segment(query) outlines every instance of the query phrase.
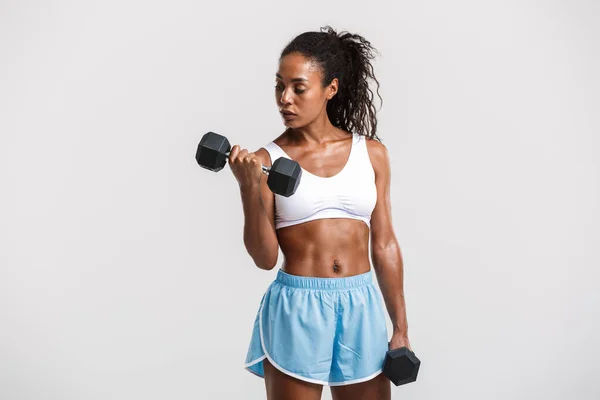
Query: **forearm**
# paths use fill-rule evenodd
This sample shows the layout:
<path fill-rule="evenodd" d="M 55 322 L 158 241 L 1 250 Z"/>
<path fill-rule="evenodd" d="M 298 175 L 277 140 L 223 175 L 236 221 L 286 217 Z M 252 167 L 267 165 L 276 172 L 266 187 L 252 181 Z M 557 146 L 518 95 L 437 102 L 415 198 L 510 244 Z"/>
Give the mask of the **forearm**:
<path fill-rule="evenodd" d="M 243 239 L 245 247 L 257 266 L 262 269 L 269 270 L 273 268 L 277 262 L 278 250 L 278 241 L 274 230 L 267 216 L 265 208 L 262 199 L 259 185 L 245 187 L 240 187 L 240 192 L 242 200 L 244 216 L 244 222 Z"/>
<path fill-rule="evenodd" d="M 400 248 L 397 242 L 394 241 L 384 247 L 373 247 L 373 264 L 380 289 L 393 325 L 394 332 L 404 335 L 408 334 L 408 327 L 403 284 L 404 286 L 403 262 Z"/>

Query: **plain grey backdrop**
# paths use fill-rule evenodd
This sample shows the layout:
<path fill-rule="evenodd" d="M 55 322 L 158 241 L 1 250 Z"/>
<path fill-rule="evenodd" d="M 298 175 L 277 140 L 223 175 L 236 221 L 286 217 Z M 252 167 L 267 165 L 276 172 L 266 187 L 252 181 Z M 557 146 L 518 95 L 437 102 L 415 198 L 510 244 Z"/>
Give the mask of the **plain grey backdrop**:
<path fill-rule="evenodd" d="M 193 157 L 202 134 L 212 130 L 253 151 L 275 138 L 284 128 L 275 104 L 273 85 L 279 52 L 296 34 L 328 25 L 365 36 L 382 54 L 374 63 L 384 102 L 379 114 L 379 134 L 391 154 L 393 224 L 403 252 L 410 341 L 423 364 L 417 382 L 393 389 L 393 399 L 566 399 L 591 400 L 600 398 L 600 285 L 599 226 L 600 138 L 600 4 L 595 1 L 333 1 L 329 2 L 67 1 L 0 0 L 0 398 L 9 400 L 202 399 L 264 399 L 264 381 L 244 370 L 243 365 L 260 298 L 277 272 L 256 269 L 242 242 L 243 213 L 237 184 L 228 167 L 217 174 L 199 168 Z"/>

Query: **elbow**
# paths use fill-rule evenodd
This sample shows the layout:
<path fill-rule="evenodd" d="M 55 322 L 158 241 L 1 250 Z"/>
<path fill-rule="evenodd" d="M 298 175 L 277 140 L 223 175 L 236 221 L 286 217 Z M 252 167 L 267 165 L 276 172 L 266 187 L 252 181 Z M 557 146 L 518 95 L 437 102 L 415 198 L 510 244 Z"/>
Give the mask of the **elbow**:
<path fill-rule="evenodd" d="M 374 269 L 381 270 L 385 265 L 390 264 L 395 264 L 401 261 L 401 254 L 397 245 L 397 243 L 392 242 L 385 245 L 375 245 L 372 247 L 371 258 Z"/>
<path fill-rule="evenodd" d="M 277 247 L 266 252 L 264 248 L 262 248 L 255 252 L 253 251 L 249 251 L 254 263 L 259 269 L 266 270 L 270 270 L 274 269 L 277 263 L 278 259 L 278 247 Z"/>
<path fill-rule="evenodd" d="M 267 259 L 263 260 L 259 259 L 254 259 L 254 262 L 256 266 L 260 269 L 268 271 L 274 269 L 277 263 L 277 257 L 273 258 L 275 259 Z"/>
<path fill-rule="evenodd" d="M 255 237 L 244 237 L 244 244 L 248 253 L 251 257 L 258 268 L 265 270 L 272 270 L 277 265 L 279 249 L 278 242 L 273 241 L 268 244 L 263 241 L 257 241 Z"/>

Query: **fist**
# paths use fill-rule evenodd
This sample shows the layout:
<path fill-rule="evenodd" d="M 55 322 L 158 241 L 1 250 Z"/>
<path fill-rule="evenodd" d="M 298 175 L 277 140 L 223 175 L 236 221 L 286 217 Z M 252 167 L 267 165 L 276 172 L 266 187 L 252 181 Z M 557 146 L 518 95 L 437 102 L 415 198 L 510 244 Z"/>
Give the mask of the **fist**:
<path fill-rule="evenodd" d="M 229 157 L 229 166 L 237 181 L 240 188 L 250 187 L 254 185 L 259 185 L 263 173 L 260 159 L 254 152 L 250 152 L 246 149 L 241 149 L 239 145 L 234 145 L 231 150 Z"/>

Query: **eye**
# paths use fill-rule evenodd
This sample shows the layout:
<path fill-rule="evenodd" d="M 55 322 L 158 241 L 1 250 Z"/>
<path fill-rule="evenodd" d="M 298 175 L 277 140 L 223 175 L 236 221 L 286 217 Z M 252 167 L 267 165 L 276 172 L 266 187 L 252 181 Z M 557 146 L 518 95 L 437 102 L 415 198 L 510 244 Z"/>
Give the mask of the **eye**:
<path fill-rule="evenodd" d="M 307 89 L 301 90 L 303 89 L 297 89 L 294 91 L 298 94 L 301 94 L 305 92 L 306 90 Z M 280 91 L 284 89 L 279 84 L 273 87 L 278 91 Z"/>

